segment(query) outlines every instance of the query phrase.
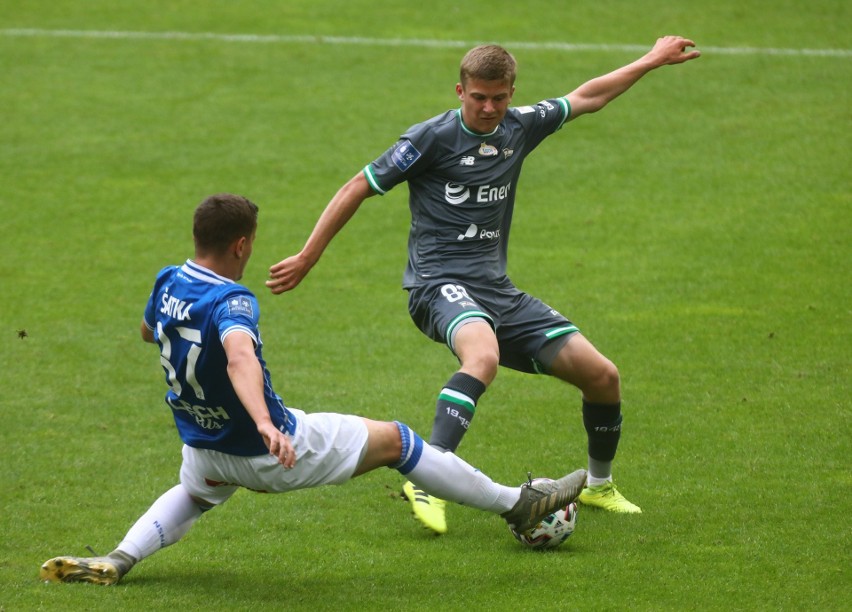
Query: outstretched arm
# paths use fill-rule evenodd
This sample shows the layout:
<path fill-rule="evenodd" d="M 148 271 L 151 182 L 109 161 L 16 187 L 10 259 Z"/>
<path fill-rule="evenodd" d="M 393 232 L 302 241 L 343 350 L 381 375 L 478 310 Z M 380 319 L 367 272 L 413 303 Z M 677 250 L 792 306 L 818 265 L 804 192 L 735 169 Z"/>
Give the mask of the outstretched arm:
<path fill-rule="evenodd" d="M 228 376 L 240 401 L 255 423 L 270 453 L 278 458 L 279 462 L 286 468 L 291 468 L 295 465 L 296 457 L 289 435 L 278 430 L 272 422 L 264 395 L 264 384 L 262 368 L 255 353 L 253 340 L 248 334 L 236 331 L 227 335 L 223 344 L 228 360 L 227 370 Z"/>
<path fill-rule="evenodd" d="M 665 65 L 682 63 L 700 56 L 699 50 L 686 51 L 687 47 L 694 47 L 694 41 L 678 36 L 666 36 L 659 39 L 651 50 L 639 59 L 614 71 L 588 81 L 566 96 L 571 106 L 570 120 L 583 114 L 596 112 L 628 89 L 647 73 L 654 69 Z"/>
<path fill-rule="evenodd" d="M 265 282 L 273 294 L 279 294 L 296 287 L 316 263 L 330 242 L 355 213 L 365 199 L 375 194 L 361 171 L 342 187 L 331 200 L 320 217 L 306 243 L 300 252 L 270 267 L 270 279 Z"/>

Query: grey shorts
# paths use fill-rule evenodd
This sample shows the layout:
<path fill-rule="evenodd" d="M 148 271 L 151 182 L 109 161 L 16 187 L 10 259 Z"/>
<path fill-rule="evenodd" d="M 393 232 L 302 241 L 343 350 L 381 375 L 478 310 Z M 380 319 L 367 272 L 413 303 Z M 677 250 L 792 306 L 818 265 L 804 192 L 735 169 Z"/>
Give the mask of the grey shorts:
<path fill-rule="evenodd" d="M 546 369 L 538 358 L 545 345 L 557 339 L 565 340 L 568 335 L 580 331 L 574 324 L 557 311 L 540 300 L 517 289 L 509 280 L 487 286 L 441 280 L 409 289 L 409 312 L 415 324 L 427 336 L 437 342 L 445 343 L 452 351 L 455 331 L 474 318 L 486 319 L 495 331 L 500 351 L 500 365 L 526 373 L 545 373 Z"/>

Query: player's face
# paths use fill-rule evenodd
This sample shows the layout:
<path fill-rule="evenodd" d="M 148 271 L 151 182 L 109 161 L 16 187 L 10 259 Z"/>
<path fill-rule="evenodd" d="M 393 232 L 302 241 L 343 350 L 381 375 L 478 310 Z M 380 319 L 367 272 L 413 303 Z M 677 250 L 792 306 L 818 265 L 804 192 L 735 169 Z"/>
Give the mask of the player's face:
<path fill-rule="evenodd" d="M 504 81 L 489 81 L 470 79 L 463 85 L 457 84 L 456 89 L 458 96 L 462 103 L 462 115 L 465 125 L 472 130 L 482 133 L 491 133 L 503 119 L 509 106 L 515 87 Z"/>

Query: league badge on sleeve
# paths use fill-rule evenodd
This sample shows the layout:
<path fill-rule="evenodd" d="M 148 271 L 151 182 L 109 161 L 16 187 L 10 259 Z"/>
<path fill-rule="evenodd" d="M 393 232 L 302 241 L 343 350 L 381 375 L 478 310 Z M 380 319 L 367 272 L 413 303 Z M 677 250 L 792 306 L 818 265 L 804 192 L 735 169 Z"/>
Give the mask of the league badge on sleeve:
<path fill-rule="evenodd" d="M 421 154 L 410 141 L 404 141 L 392 152 L 392 159 L 394 163 L 400 171 L 404 172 L 412 166 L 419 158 Z"/>
<path fill-rule="evenodd" d="M 253 318 L 253 308 L 251 300 L 245 296 L 235 296 L 228 299 L 228 310 L 229 316 L 240 315 L 244 315 Z"/>

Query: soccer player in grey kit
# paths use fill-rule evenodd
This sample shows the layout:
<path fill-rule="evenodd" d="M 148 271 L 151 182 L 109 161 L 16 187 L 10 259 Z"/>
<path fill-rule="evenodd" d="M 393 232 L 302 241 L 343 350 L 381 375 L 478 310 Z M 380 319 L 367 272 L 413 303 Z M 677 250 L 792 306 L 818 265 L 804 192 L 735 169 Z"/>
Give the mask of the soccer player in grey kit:
<path fill-rule="evenodd" d="M 651 50 L 633 62 L 587 82 L 567 95 L 511 109 L 517 63 L 509 52 L 497 45 L 482 45 L 470 50 L 462 59 L 456 92 L 462 106 L 410 127 L 393 146 L 348 181 L 330 201 L 301 251 L 271 267 L 267 286 L 276 294 L 295 288 L 319 259 L 322 253 L 367 197 L 384 194 L 401 182 L 408 181 L 411 222 L 403 286 L 409 293 L 409 312 L 420 330 L 435 341 L 446 343 L 461 365 L 439 392 L 430 444 L 447 451 L 455 451 L 473 419 L 478 400 L 495 377 L 499 364 L 523 372 L 548 374 L 574 385 L 582 392 L 582 415 L 588 438 L 589 481 L 579 498 L 582 503 L 617 512 L 638 513 L 640 508 L 626 499 L 612 482 L 611 467 L 619 441 L 622 421 L 619 371 L 591 344 L 572 322 L 546 304 L 516 288 L 506 274 L 507 248 L 517 182 L 524 159 L 541 141 L 581 115 L 600 110 L 653 69 L 698 58 L 693 41 L 677 35 L 659 38 Z M 425 525 L 439 533 L 447 531 L 443 501 L 427 495 L 409 482 L 402 488 L 416 515 Z"/>

